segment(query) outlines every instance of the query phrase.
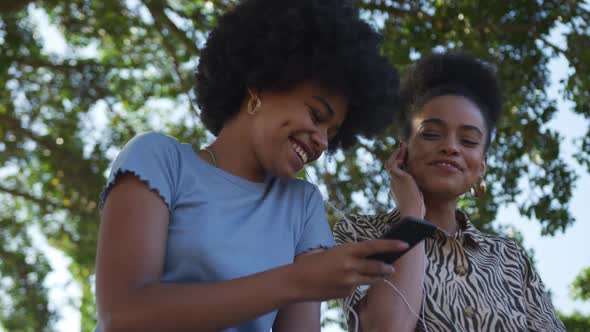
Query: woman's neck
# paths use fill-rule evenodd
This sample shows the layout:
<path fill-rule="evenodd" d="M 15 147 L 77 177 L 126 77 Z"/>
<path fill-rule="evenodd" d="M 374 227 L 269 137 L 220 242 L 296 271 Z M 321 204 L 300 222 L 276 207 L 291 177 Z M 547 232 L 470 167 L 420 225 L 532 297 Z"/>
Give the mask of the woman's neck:
<path fill-rule="evenodd" d="M 426 214 L 425 219 L 426 219 L 436 225 L 450 235 L 454 235 L 458 231 L 459 227 L 458 223 L 456 219 L 456 211 L 457 205 L 456 201 L 437 201 L 429 200 L 425 202 L 426 208 Z"/>
<path fill-rule="evenodd" d="M 248 142 L 243 139 L 243 135 L 238 135 L 238 128 L 228 128 L 224 127 L 215 141 L 211 144 L 209 148 L 215 156 L 217 167 L 225 171 L 248 180 L 255 182 L 263 182 L 266 176 L 266 174 L 262 166 L 258 161 L 253 149 Z M 203 157 L 208 155 L 200 154 Z M 206 158 L 207 161 L 212 158 Z"/>

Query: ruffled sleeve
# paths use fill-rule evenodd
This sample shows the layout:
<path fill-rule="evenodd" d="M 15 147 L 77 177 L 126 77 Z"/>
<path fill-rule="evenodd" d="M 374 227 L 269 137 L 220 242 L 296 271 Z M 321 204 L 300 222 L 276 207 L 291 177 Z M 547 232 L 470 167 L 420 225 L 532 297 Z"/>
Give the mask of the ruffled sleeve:
<path fill-rule="evenodd" d="M 305 217 L 305 222 L 302 234 L 296 246 L 296 256 L 311 250 L 323 248 L 330 248 L 335 246 L 334 240 L 327 219 L 322 197 L 315 185 L 307 184 L 306 191 L 310 194 L 307 194 Z"/>
<path fill-rule="evenodd" d="M 130 173 L 137 177 L 142 182 L 151 190 L 159 195 L 171 211 L 174 207 L 180 172 L 180 163 L 179 142 L 168 136 L 159 133 L 151 132 L 147 132 L 139 135 L 130 140 L 116 158 L 112 165 L 110 174 L 107 182 L 100 196 L 99 208 L 102 209 L 110 191 L 122 174 Z"/>

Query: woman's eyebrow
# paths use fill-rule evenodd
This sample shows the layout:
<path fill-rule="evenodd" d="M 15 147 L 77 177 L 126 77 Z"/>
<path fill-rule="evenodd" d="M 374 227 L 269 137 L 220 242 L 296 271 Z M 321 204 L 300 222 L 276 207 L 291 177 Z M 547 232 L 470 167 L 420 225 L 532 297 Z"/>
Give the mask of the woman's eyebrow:
<path fill-rule="evenodd" d="M 479 127 L 471 125 L 462 125 L 461 128 L 462 130 L 473 131 L 479 134 L 479 135 L 483 136 L 483 132 L 482 131 Z"/>
<path fill-rule="evenodd" d="M 420 125 L 431 124 L 446 127 L 447 125 L 444 121 L 438 118 L 430 118 L 422 121 Z M 461 125 L 460 128 L 462 130 L 474 131 L 483 136 L 483 132 L 479 127 L 472 125 Z"/>
<path fill-rule="evenodd" d="M 442 120 L 438 118 L 431 118 L 423 120 L 420 124 L 420 126 L 422 126 L 426 124 L 433 124 L 441 126 L 445 126 L 446 128 L 446 123 Z"/>
<path fill-rule="evenodd" d="M 321 102 L 330 115 L 330 116 L 334 116 L 334 112 L 331 106 L 326 99 L 321 96 L 314 95 L 313 98 Z"/>

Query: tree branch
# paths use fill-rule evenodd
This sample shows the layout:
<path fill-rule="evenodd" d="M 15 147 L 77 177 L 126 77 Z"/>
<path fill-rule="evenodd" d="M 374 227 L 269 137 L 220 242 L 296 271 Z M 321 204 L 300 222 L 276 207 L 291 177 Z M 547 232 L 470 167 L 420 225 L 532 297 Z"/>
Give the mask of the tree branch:
<path fill-rule="evenodd" d="M 532 32 L 535 30 L 535 26 L 530 24 L 503 24 L 498 28 L 502 31 L 508 33 L 525 33 Z M 488 24 L 492 26 L 490 22 Z"/>
<path fill-rule="evenodd" d="M 4 114 L 0 113 L 0 118 L 4 124 L 8 124 L 8 127 L 21 135 L 29 138 L 36 142 L 41 146 L 52 151 L 57 149 L 62 148 L 50 139 L 46 137 L 40 137 L 35 134 L 31 131 L 24 128 L 19 120 L 11 116 Z"/>
<path fill-rule="evenodd" d="M 4 114 L 0 113 L 0 123 L 2 123 L 1 128 L 5 126 L 14 132 L 19 136 L 25 137 L 32 140 L 38 144 L 38 146 L 52 151 L 59 151 L 59 160 L 55 162 L 65 166 L 71 170 L 67 173 L 70 177 L 83 176 L 79 174 L 83 170 L 91 170 L 92 168 L 92 161 L 81 158 L 80 156 L 73 151 L 66 150 L 68 146 L 64 145 L 58 145 L 52 137 L 48 136 L 40 136 L 36 134 L 29 129 L 22 126 L 20 120 L 13 117 L 8 114 Z M 54 202 L 52 206 L 57 206 L 61 208 L 65 208 L 76 213 L 83 214 L 84 208 L 77 204 L 73 204 L 69 207 L 58 202 Z M 78 197 L 89 197 L 88 193 L 83 194 L 81 192 Z M 44 201 L 36 201 L 34 196 L 30 196 L 31 200 L 39 203 Z M 92 175 L 92 171 L 88 172 Z M 74 167 L 71 165 L 77 165 Z"/>
<path fill-rule="evenodd" d="M 533 37 L 539 40 L 544 44 L 550 48 L 557 54 L 563 54 L 565 57 L 567 54 L 567 50 L 561 48 L 548 40 L 547 38 L 537 31 L 537 29 L 533 26 L 523 24 L 521 25 L 510 25 L 502 26 L 502 31 L 509 32 L 527 32 L 531 33 Z"/>
<path fill-rule="evenodd" d="M 27 57 L 20 57 L 15 60 L 20 64 L 30 66 L 36 68 L 47 68 L 57 70 L 64 72 L 75 70 L 76 71 L 80 71 L 86 68 L 93 67 L 99 69 L 103 71 L 114 69 L 128 69 L 131 67 L 120 67 L 109 65 L 105 65 L 94 61 L 84 60 L 73 60 L 76 62 L 72 64 L 61 62 L 63 63 L 55 63 L 41 59 L 37 58 Z"/>
<path fill-rule="evenodd" d="M 107 98 L 108 99 L 104 99 L 108 109 L 110 113 L 114 114 L 120 117 L 122 122 L 123 122 L 123 127 L 127 130 L 128 134 L 128 136 L 133 137 L 137 135 L 136 131 L 135 130 L 132 125 L 128 122 L 122 114 L 115 109 L 114 104 L 114 103 Z"/>
<path fill-rule="evenodd" d="M 381 2 L 377 3 L 369 2 L 371 3 L 363 3 L 359 4 L 361 8 L 372 11 L 379 11 L 385 13 L 387 13 L 392 16 L 397 17 L 409 17 L 426 18 L 430 18 L 431 16 L 424 12 L 419 10 L 407 10 L 396 8 Z"/>
<path fill-rule="evenodd" d="M 547 40 L 544 36 L 539 35 L 535 36 L 540 40 L 547 46 L 551 48 L 557 54 L 562 54 L 565 56 L 567 56 L 567 51 L 554 44 Z"/>
<path fill-rule="evenodd" d="M 28 193 L 19 191 L 19 190 L 13 188 L 9 188 L 4 186 L 0 183 L 0 192 L 1 192 L 26 199 L 40 205 L 47 207 L 47 206 L 55 208 L 65 208 L 64 204 L 61 204 L 56 201 L 44 198 L 36 197 Z"/>
<path fill-rule="evenodd" d="M 156 4 L 148 0 L 149 1 L 144 1 L 145 6 L 147 7 L 155 21 L 158 22 L 164 26 L 176 37 L 195 55 L 200 54 L 200 51 L 192 40 L 187 36 L 185 32 L 176 26 L 172 20 L 168 17 L 164 11 L 164 7 Z"/>
<path fill-rule="evenodd" d="M 567 50 L 563 49 L 551 42 L 544 36 L 540 33 L 538 31 L 534 25 L 528 24 L 509 24 L 507 25 L 503 25 L 498 28 L 501 31 L 507 33 L 529 33 L 535 38 L 539 40 L 544 44 L 550 48 L 557 54 L 562 54 L 566 56 Z M 477 28 L 479 29 L 483 29 L 483 25 Z M 481 35 L 484 36 L 486 32 L 482 32 Z"/>
<path fill-rule="evenodd" d="M 33 58 L 21 58 L 16 60 L 18 63 L 36 68 L 48 68 L 57 70 L 61 71 L 80 70 L 84 68 L 87 64 L 78 63 L 74 64 L 54 63 Z"/>
<path fill-rule="evenodd" d="M 189 88 L 187 82 L 183 78 L 180 69 L 180 62 L 178 59 L 177 55 L 173 46 L 165 35 L 161 28 L 161 26 L 157 21 L 156 23 L 157 29 L 159 33 L 163 40 L 164 45 L 167 51 L 173 60 L 173 66 L 175 73 L 184 93 L 187 96 L 191 110 L 198 118 L 200 116 L 194 107 L 190 100 L 190 96 L 188 93 Z"/>
<path fill-rule="evenodd" d="M 209 22 L 209 21 L 205 14 L 201 11 L 197 10 L 191 15 L 190 16 L 183 12 L 170 7 L 171 6 L 166 6 L 166 10 L 173 12 L 180 17 L 188 21 L 191 21 L 198 26 L 199 29 L 204 30 L 210 30 L 213 28 Z"/>
<path fill-rule="evenodd" d="M 3 14 L 21 10 L 29 4 L 37 0 L 14 0 L 12 1 L 0 1 L 0 13 Z"/>

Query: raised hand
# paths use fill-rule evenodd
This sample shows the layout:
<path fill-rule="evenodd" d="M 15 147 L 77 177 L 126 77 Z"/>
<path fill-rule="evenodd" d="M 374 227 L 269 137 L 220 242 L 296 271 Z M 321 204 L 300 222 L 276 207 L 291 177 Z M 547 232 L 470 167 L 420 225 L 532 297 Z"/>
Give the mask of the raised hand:
<path fill-rule="evenodd" d="M 401 143 L 399 148 L 395 149 L 390 158 L 386 161 L 385 166 L 390 175 L 390 183 L 392 196 L 402 216 L 414 216 L 424 218 L 426 213 L 423 195 L 412 176 L 406 169 L 407 147 L 404 143 Z"/>

